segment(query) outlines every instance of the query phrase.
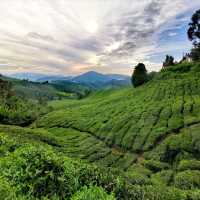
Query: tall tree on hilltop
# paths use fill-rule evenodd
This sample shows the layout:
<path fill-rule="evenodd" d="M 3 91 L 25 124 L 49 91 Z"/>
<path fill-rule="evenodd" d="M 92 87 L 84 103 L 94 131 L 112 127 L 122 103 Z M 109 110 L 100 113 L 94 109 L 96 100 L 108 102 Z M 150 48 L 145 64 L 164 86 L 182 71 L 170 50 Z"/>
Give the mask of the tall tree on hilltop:
<path fill-rule="evenodd" d="M 200 10 L 197 10 L 193 15 L 191 19 L 191 22 L 189 24 L 188 34 L 188 38 L 192 41 L 193 41 L 193 44 L 196 45 L 199 43 L 200 43 Z"/>
<path fill-rule="evenodd" d="M 131 79 L 133 86 L 136 87 L 141 85 L 145 83 L 145 81 L 146 83 L 148 79 L 147 72 L 145 65 L 142 63 L 140 63 L 136 66 L 135 66 Z"/>
<path fill-rule="evenodd" d="M 193 15 L 191 19 L 191 22 L 189 24 L 189 28 L 187 33 L 188 35 L 189 40 L 191 40 L 192 41 L 194 46 L 191 51 L 191 58 L 195 61 L 199 61 L 200 59 L 200 10 L 197 10 Z"/>
<path fill-rule="evenodd" d="M 173 66 L 174 64 L 174 57 L 169 55 L 166 55 L 165 61 L 163 63 L 163 68 L 170 66 Z"/>

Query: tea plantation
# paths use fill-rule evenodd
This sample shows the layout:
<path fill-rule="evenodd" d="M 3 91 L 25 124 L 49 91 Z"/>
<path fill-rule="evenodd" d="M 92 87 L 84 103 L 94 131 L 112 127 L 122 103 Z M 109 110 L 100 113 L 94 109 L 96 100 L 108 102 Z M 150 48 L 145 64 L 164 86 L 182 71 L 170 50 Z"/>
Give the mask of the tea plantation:
<path fill-rule="evenodd" d="M 38 116 L 32 124 L 26 127 L 15 126 L 10 123 L 0 125 L 0 181 L 0 198 L 7 199 L 40 199 L 105 200 L 123 199 L 138 200 L 200 200 L 200 63 L 186 63 L 173 66 L 161 71 L 150 81 L 144 85 L 136 88 L 131 87 L 94 92 L 87 97 L 81 100 L 74 99 L 51 101 L 47 110 Z"/>

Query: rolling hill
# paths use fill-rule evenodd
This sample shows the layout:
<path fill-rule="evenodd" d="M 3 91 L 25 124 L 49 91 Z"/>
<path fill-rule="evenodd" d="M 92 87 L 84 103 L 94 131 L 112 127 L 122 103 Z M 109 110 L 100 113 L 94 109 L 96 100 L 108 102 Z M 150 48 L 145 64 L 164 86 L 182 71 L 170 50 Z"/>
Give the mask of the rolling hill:
<path fill-rule="evenodd" d="M 75 85 L 75 84 L 79 85 L 79 87 L 83 86 L 93 90 L 102 89 L 106 89 L 120 87 L 130 85 L 130 77 L 125 75 L 115 74 L 102 74 L 97 72 L 91 71 L 90 71 L 83 74 L 76 76 L 62 76 L 56 75 L 48 76 L 43 74 L 31 73 L 22 73 L 12 74 L 11 77 L 23 80 L 28 80 L 41 83 L 44 82 L 56 83 L 56 85 L 59 85 L 59 83 L 63 86 L 64 83 L 70 85 Z"/>
<path fill-rule="evenodd" d="M 89 87 L 80 84 L 67 81 L 56 81 L 52 83 L 46 82 L 35 82 L 26 80 L 22 80 L 14 78 L 3 76 L 1 76 L 0 79 L 8 81 L 12 84 L 14 92 L 17 94 L 15 95 L 25 98 L 33 100 L 44 100 L 44 101 L 60 99 L 65 98 L 77 98 L 82 97 L 87 95 L 90 91 Z"/>

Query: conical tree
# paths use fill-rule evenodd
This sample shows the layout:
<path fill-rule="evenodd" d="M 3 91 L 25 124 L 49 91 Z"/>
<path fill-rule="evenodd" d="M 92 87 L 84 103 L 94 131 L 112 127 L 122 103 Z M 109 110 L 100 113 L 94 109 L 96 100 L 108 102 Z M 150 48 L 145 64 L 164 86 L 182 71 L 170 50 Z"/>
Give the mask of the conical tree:
<path fill-rule="evenodd" d="M 136 87 L 141 85 L 145 83 L 145 81 L 146 83 L 148 78 L 147 75 L 147 71 L 145 65 L 142 63 L 140 63 L 136 66 L 135 66 L 131 79 L 133 86 Z"/>

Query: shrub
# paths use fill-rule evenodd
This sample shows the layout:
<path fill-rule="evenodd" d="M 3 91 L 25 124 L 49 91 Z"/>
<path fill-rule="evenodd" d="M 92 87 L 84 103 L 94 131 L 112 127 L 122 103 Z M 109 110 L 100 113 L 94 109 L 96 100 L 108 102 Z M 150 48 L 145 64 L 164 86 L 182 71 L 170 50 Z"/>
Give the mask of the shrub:
<path fill-rule="evenodd" d="M 144 162 L 144 166 L 149 169 L 155 173 L 165 169 L 168 169 L 169 167 L 170 166 L 166 163 L 164 163 L 157 161 L 151 160 L 147 160 L 145 161 Z"/>
<path fill-rule="evenodd" d="M 11 181 L 12 185 L 17 187 L 18 191 L 22 194 L 29 195 L 39 198 L 46 196 L 46 197 L 50 198 L 57 195 L 62 199 L 71 196 L 78 188 L 78 181 L 76 177 L 75 168 L 71 160 L 63 160 L 61 156 L 57 156 L 49 149 L 40 147 L 26 146 L 28 147 L 20 148 L 11 155 L 1 160 L 0 166 L 2 175 L 8 180 Z"/>
<path fill-rule="evenodd" d="M 14 152 L 5 157 L 0 160 L 0 174 L 8 180 L 11 184 L 13 186 L 17 188 L 17 193 L 19 194 L 41 199 L 42 198 L 48 198 L 52 199 L 55 198 L 62 199 L 69 198 L 83 186 L 89 186 L 92 184 L 104 188 L 108 193 L 115 192 L 120 199 L 124 194 L 124 190 L 125 179 L 118 177 L 119 171 L 112 169 L 106 169 L 100 168 L 96 166 L 86 164 L 79 161 L 64 157 L 60 155 L 55 154 L 48 146 L 42 147 L 26 145 L 27 146 L 21 147 Z"/>
<path fill-rule="evenodd" d="M 186 171 L 180 172 L 175 176 L 174 182 L 175 186 L 181 189 L 190 189 L 199 188 L 200 186 L 200 171 L 192 170 L 193 171 L 187 170 Z"/>
<path fill-rule="evenodd" d="M 192 159 L 194 160 L 184 160 L 180 161 L 179 166 L 178 164 L 178 169 L 179 171 L 190 170 L 200 170 L 200 161 L 196 160 Z"/>
<path fill-rule="evenodd" d="M 12 200 L 16 199 L 15 193 L 15 189 L 12 187 L 11 186 L 8 182 L 9 181 L 7 181 L 2 177 L 0 177 L 0 199 L 5 200 Z"/>
<path fill-rule="evenodd" d="M 143 185 L 150 184 L 150 180 L 149 179 L 145 174 L 137 172 L 137 171 L 132 170 L 126 173 L 126 177 L 129 181 L 131 184 L 138 185 Z"/>
<path fill-rule="evenodd" d="M 199 200 L 200 198 L 200 190 L 189 190 L 191 191 L 187 191 L 187 199 L 190 200 Z"/>
<path fill-rule="evenodd" d="M 136 186 L 130 186 L 128 191 L 127 194 L 127 198 L 125 199 L 132 200 L 186 200 L 186 194 L 182 191 L 178 189 L 171 187 L 153 186 L 140 186 L 134 185 Z"/>
<path fill-rule="evenodd" d="M 173 171 L 171 170 L 162 170 L 162 171 L 152 175 L 151 178 L 152 183 L 156 185 L 160 185 L 161 184 L 166 186 L 170 184 L 173 179 Z"/>
<path fill-rule="evenodd" d="M 9 154 L 9 153 L 14 151 L 18 146 L 21 146 L 15 142 L 3 133 L 0 133 L 0 156 L 5 156 Z"/>
<path fill-rule="evenodd" d="M 115 199 L 113 194 L 109 195 L 103 190 L 103 188 L 95 186 L 91 186 L 88 188 L 89 187 L 84 187 L 71 198 L 71 200 L 115 200 Z"/>

